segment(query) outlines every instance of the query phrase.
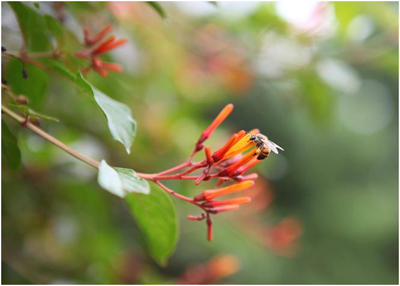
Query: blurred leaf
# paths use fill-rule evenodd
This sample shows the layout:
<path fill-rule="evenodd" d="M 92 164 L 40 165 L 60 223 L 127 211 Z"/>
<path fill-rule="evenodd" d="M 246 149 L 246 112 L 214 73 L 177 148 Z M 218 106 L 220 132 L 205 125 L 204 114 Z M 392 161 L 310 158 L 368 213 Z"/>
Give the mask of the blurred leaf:
<path fill-rule="evenodd" d="M 14 11 L 23 34 L 26 41 L 27 47 L 30 51 L 45 51 L 51 49 L 51 45 L 49 40 L 47 37 L 47 25 L 43 15 L 38 13 L 24 4 L 17 2 L 7 2 L 11 7 Z"/>
<path fill-rule="evenodd" d="M 39 9 L 40 8 L 39 3 L 40 2 L 33 2 L 33 4 L 35 7 L 35 8 Z"/>
<path fill-rule="evenodd" d="M 130 154 L 130 149 L 136 133 L 136 121 L 132 118 L 130 109 L 126 105 L 119 102 L 109 97 L 91 85 L 78 73 L 78 80 L 84 87 L 85 83 L 91 87 L 94 98 L 97 103 L 102 110 L 106 117 L 108 121 L 108 126 L 111 133 L 114 139 L 122 143 L 125 147 L 128 154 Z"/>
<path fill-rule="evenodd" d="M 80 83 L 78 83 L 79 79 L 75 76 L 75 74 L 66 68 L 63 62 L 61 62 L 58 60 L 50 58 L 51 59 L 47 59 L 43 60 L 43 63 L 48 67 L 57 73 L 72 81 L 78 85 L 79 87 L 80 85 Z M 89 90 L 86 85 L 85 88 Z"/>
<path fill-rule="evenodd" d="M 47 27 L 54 37 L 56 38 L 59 45 L 63 45 L 64 41 L 64 31 L 60 23 L 54 18 L 48 15 L 45 15 L 45 19 L 47 26 Z"/>
<path fill-rule="evenodd" d="M 328 121 L 332 114 L 331 103 L 332 102 L 331 89 L 323 83 L 315 73 L 311 71 L 304 71 L 300 76 L 301 82 L 300 80 L 302 91 L 302 97 L 303 101 L 308 108 L 314 120 L 319 123 L 323 123 Z"/>
<path fill-rule="evenodd" d="M 46 73 L 39 68 L 35 66 L 29 64 L 24 67 L 28 75 L 27 79 L 23 79 L 22 73 L 23 65 L 20 60 L 16 59 L 12 59 L 8 65 L 5 72 L 3 76 L 7 80 L 10 87 L 12 91 L 16 94 L 21 94 L 25 95 L 29 97 L 29 101 L 32 106 L 36 107 L 40 106 L 46 95 L 46 91 L 48 83 L 48 77 Z"/>
<path fill-rule="evenodd" d="M 25 105 L 23 105 L 9 104 L 9 106 L 22 112 L 27 115 L 38 117 L 43 119 L 53 121 L 58 122 L 60 121 L 56 118 L 51 116 L 45 115 L 41 113 L 37 112 Z"/>
<path fill-rule="evenodd" d="M 177 215 L 174 203 L 168 194 L 154 183 L 151 183 L 151 192 L 149 195 L 135 194 L 128 194 L 125 198 L 138 225 L 146 239 L 146 244 L 149 252 L 156 262 L 163 266 L 167 264 L 167 260 L 174 250 L 178 237 L 178 228 Z"/>
<path fill-rule="evenodd" d="M 18 147 L 16 138 L 8 127 L 6 123 L 2 120 L 2 155 L 5 160 L 10 168 L 12 169 L 16 169 L 19 167 L 21 160 L 21 153 Z"/>
<path fill-rule="evenodd" d="M 207 2 L 217 7 L 218 5 L 217 1 L 209 1 Z"/>
<path fill-rule="evenodd" d="M 80 72 L 77 72 L 75 82 L 77 85 L 77 86 L 81 88 L 85 91 L 94 96 L 92 86 L 85 80 Z"/>
<path fill-rule="evenodd" d="M 147 1 L 149 2 L 145 2 L 149 5 L 163 18 L 161 19 L 166 19 L 167 17 L 167 16 L 164 10 L 161 5 L 157 2 L 151 1 Z"/>
<path fill-rule="evenodd" d="M 102 160 L 100 166 L 99 165 L 98 182 L 101 187 L 115 195 L 124 198 L 128 194 L 133 192 L 145 194 L 150 194 L 150 189 L 147 181 L 143 179 L 138 177 L 134 171 L 130 169 L 120 168 L 115 168 L 111 167 L 107 164 L 105 160 Z"/>

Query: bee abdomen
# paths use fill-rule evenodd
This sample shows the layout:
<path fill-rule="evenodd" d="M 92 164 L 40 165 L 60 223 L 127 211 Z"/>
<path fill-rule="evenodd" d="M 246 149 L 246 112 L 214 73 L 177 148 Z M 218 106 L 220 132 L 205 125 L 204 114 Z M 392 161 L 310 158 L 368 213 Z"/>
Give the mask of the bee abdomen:
<path fill-rule="evenodd" d="M 257 159 L 259 160 L 263 160 L 268 157 L 269 154 L 269 150 L 266 150 L 262 152 L 258 155 Z"/>

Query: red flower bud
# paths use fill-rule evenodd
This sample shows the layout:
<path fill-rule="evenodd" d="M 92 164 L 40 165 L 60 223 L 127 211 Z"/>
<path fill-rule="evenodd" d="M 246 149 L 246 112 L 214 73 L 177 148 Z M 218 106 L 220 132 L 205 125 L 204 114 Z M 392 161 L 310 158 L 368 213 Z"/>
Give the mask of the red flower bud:
<path fill-rule="evenodd" d="M 196 216 L 192 215 L 188 215 L 187 218 L 189 220 L 196 221 L 200 221 L 205 219 L 205 217 L 203 213 L 202 215 Z"/>

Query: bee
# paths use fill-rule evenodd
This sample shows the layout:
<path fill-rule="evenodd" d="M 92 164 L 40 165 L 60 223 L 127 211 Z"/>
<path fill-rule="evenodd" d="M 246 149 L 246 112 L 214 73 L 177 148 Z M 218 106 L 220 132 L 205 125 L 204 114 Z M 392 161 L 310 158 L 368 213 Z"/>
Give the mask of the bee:
<path fill-rule="evenodd" d="M 259 133 L 255 135 L 251 134 L 250 135 L 249 141 L 253 141 L 258 149 L 256 155 L 258 154 L 257 160 L 263 160 L 268 157 L 271 149 L 274 153 L 278 154 L 278 149 L 284 151 L 284 149 L 268 139 L 265 135 Z"/>

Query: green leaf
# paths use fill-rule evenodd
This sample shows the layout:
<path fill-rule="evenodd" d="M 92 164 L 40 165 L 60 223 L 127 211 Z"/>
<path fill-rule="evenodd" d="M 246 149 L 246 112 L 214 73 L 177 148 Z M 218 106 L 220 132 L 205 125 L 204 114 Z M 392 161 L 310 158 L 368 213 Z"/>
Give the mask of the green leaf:
<path fill-rule="evenodd" d="M 48 77 L 46 73 L 39 68 L 35 66 L 29 64 L 24 67 L 28 75 L 27 79 L 23 78 L 22 73 L 23 65 L 20 60 L 16 59 L 12 59 L 7 66 L 6 70 L 3 76 L 7 81 L 12 91 L 16 94 L 21 94 L 26 95 L 29 99 L 30 104 L 34 107 L 39 107 L 43 101 L 46 94 L 46 90 L 48 85 Z"/>
<path fill-rule="evenodd" d="M 133 192 L 145 194 L 149 194 L 150 193 L 150 189 L 149 185 L 147 181 L 137 176 L 135 172 L 132 169 L 120 168 L 115 167 L 114 169 L 116 170 L 119 176 L 122 181 L 123 187 L 127 192 Z"/>
<path fill-rule="evenodd" d="M 108 121 L 108 126 L 111 133 L 114 139 L 122 143 L 125 147 L 128 154 L 130 154 L 130 149 L 136 134 L 136 121 L 132 118 L 131 113 L 129 107 L 109 97 L 91 85 L 78 73 L 78 81 L 80 85 L 85 86 L 85 85 L 90 87 L 95 100 L 98 105 L 101 109 L 105 115 Z"/>
<path fill-rule="evenodd" d="M 31 109 L 25 105 L 8 104 L 11 106 L 11 107 L 24 113 L 24 114 L 32 116 L 41 118 L 47 120 L 58 122 L 60 121 L 57 118 L 50 116 L 37 112 L 32 109 Z"/>
<path fill-rule="evenodd" d="M 21 158 L 21 153 L 18 147 L 16 138 L 8 127 L 6 123 L 2 120 L 2 156 L 5 160 L 11 169 L 16 169 L 20 166 Z"/>
<path fill-rule="evenodd" d="M 27 49 L 30 51 L 44 51 L 52 49 L 47 33 L 47 26 L 46 21 L 43 16 L 36 11 L 25 5 L 19 2 L 7 2 L 13 10 L 16 16 L 24 37 L 26 39 Z"/>
<path fill-rule="evenodd" d="M 63 45 L 65 40 L 64 31 L 60 23 L 54 18 L 48 15 L 44 15 L 45 19 L 47 26 L 47 27 L 54 37 L 56 38 L 59 45 Z"/>
<path fill-rule="evenodd" d="M 85 80 L 80 72 L 77 72 L 75 81 L 76 85 L 82 89 L 86 92 L 93 96 L 94 96 L 93 90 L 91 84 Z"/>
<path fill-rule="evenodd" d="M 147 181 L 137 176 L 135 172 L 131 169 L 121 168 L 114 168 L 108 165 L 105 160 L 102 160 L 99 167 L 98 180 L 99 185 L 106 190 L 117 196 L 124 198 L 128 194 L 133 192 L 138 193 L 144 194 L 146 195 L 150 193 L 150 188 Z"/>
<path fill-rule="evenodd" d="M 143 233 L 145 238 L 147 248 L 150 254 L 156 262 L 163 266 L 165 266 L 169 257 L 170 257 L 174 250 L 178 237 L 178 228 L 177 215 L 174 203 L 168 194 L 154 183 L 151 183 L 151 193 L 147 195 L 132 193 L 126 196 L 125 199 L 130 208 L 132 214 L 140 229 Z"/>
<path fill-rule="evenodd" d="M 40 8 L 39 3 L 40 2 L 33 2 L 34 7 L 38 9 Z"/>
<path fill-rule="evenodd" d="M 51 59 L 44 59 L 43 62 L 45 65 L 60 75 L 73 82 L 77 84 L 78 85 L 77 80 L 78 82 L 78 80 L 74 73 L 67 69 L 63 62 L 58 61 L 60 60 L 53 59 L 49 58 Z"/>
<path fill-rule="evenodd" d="M 147 1 L 149 2 L 145 2 L 149 5 L 160 15 L 162 19 L 166 19 L 167 17 L 167 16 L 164 10 L 161 5 L 157 2 L 151 1 Z"/>

